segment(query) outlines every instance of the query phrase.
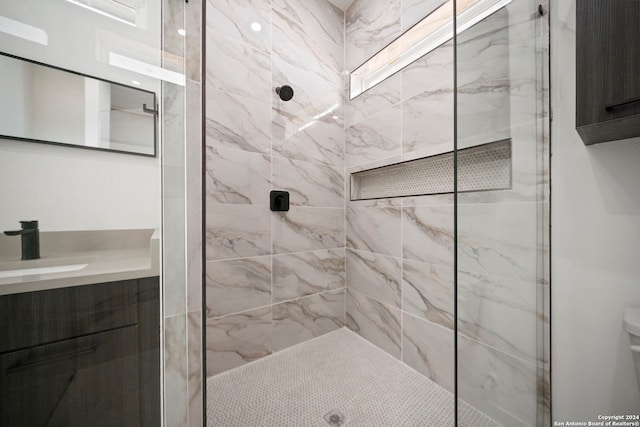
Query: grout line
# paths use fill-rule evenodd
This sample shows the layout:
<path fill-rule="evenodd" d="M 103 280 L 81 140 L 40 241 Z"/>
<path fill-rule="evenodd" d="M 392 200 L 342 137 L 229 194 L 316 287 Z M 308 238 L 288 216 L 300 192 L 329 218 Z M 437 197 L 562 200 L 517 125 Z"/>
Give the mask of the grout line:
<path fill-rule="evenodd" d="M 386 302 L 381 301 L 378 299 L 370 296 L 356 289 L 350 289 L 350 292 L 352 292 L 360 295 L 366 298 L 383 305 L 393 310 L 400 312 L 402 312 L 400 308 Z"/>
<path fill-rule="evenodd" d="M 271 256 L 275 257 L 287 255 L 306 254 L 313 253 L 328 252 L 344 250 L 347 248 L 343 247 L 334 247 L 336 248 L 331 248 L 317 249 L 302 251 L 286 252 L 252 256 L 232 258 L 228 258 L 211 260 L 207 260 L 206 264 L 217 263 L 225 261 L 250 260 L 252 259 L 263 258 Z"/>
<path fill-rule="evenodd" d="M 280 301 L 269 304 L 251 308 L 237 312 L 212 317 L 206 316 L 206 321 L 213 320 L 218 320 L 232 316 L 244 314 L 263 309 L 271 308 L 274 306 L 282 304 L 295 302 L 302 299 L 307 299 L 309 298 L 332 293 L 337 293 L 346 288 L 337 288 L 335 289 L 330 289 L 320 292 L 313 294 L 306 295 L 301 297 L 285 300 Z"/>
<path fill-rule="evenodd" d="M 215 206 L 235 207 L 240 206 L 247 208 L 269 208 L 269 204 L 247 204 L 225 203 L 210 203 L 210 205 Z M 344 208 L 341 206 L 309 206 L 295 205 L 291 205 L 289 208 L 298 210 L 311 209 L 322 209 L 327 210 L 331 209 L 336 210 L 340 210 Z M 273 189 L 273 183 L 272 186 Z"/>

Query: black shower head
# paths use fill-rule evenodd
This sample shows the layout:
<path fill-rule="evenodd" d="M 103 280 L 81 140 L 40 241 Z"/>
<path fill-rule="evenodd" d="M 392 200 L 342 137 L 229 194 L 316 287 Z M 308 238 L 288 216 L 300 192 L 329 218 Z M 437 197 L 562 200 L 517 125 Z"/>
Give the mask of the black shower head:
<path fill-rule="evenodd" d="M 291 87 L 287 85 L 282 85 L 284 86 L 278 87 L 275 90 L 278 95 L 279 95 L 280 99 L 284 101 L 288 101 L 292 99 L 294 95 L 294 91 Z"/>

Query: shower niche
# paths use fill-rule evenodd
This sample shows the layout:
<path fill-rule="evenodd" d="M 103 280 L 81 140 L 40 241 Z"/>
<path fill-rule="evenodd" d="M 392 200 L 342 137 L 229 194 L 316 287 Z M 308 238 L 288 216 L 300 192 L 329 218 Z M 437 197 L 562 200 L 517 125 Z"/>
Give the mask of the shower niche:
<path fill-rule="evenodd" d="M 453 151 L 445 153 L 356 172 L 351 174 L 351 201 L 454 193 L 455 160 Z M 457 154 L 458 182 L 457 192 L 468 192 L 512 189 L 511 139 L 494 142 L 459 150 Z"/>

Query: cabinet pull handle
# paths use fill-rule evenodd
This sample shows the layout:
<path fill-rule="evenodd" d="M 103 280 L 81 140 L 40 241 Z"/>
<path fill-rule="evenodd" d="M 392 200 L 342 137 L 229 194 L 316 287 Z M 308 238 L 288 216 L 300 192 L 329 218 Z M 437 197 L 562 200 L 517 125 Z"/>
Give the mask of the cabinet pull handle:
<path fill-rule="evenodd" d="M 640 97 L 636 97 L 634 98 L 630 98 L 625 100 L 610 104 L 606 104 L 605 107 L 606 111 L 610 111 L 616 108 L 630 104 L 638 102 L 640 102 Z"/>
<path fill-rule="evenodd" d="M 47 359 L 24 363 L 17 362 L 6 370 L 6 374 L 11 374 L 20 371 L 47 364 L 54 362 L 95 352 L 98 346 L 92 346 L 92 347 L 80 350 L 70 353 Z"/>

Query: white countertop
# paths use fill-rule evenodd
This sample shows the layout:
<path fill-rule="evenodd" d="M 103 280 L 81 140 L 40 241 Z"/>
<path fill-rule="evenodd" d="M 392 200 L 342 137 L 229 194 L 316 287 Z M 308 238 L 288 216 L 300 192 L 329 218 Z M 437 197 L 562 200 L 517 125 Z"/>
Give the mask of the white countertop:
<path fill-rule="evenodd" d="M 63 232 L 53 233 L 49 236 L 41 232 L 41 258 L 37 260 L 21 261 L 19 256 L 7 252 L 15 252 L 15 247 L 0 252 L 0 271 L 7 270 L 35 268 L 50 266 L 87 265 L 83 268 L 64 272 L 21 275 L 17 277 L 0 278 L 0 295 L 4 295 L 76 286 L 159 276 L 159 233 L 149 230 L 136 230 L 126 231 L 118 230 L 113 233 L 105 232 L 75 232 L 77 238 L 69 239 L 69 234 L 64 234 L 65 241 L 61 242 L 60 237 Z M 57 241 L 59 250 L 55 250 Z"/>

